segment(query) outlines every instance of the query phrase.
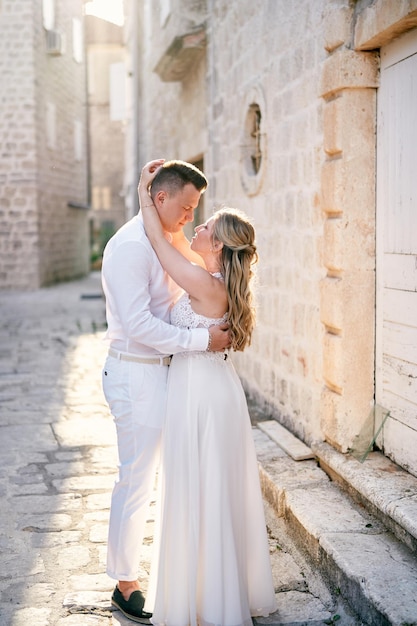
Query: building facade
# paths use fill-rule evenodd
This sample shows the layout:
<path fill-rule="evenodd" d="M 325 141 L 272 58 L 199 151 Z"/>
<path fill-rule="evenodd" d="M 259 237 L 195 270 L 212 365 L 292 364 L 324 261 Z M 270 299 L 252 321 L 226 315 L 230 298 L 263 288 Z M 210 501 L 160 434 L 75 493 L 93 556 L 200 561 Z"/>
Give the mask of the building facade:
<path fill-rule="evenodd" d="M 0 177 L 0 288 L 28 289 L 83 275 L 89 270 L 89 238 L 87 213 L 88 191 L 88 174 L 86 140 L 86 80 L 83 26 L 83 2 L 70 0 L 3 0 L 0 4 L 0 141 L 1 148 Z"/>
<path fill-rule="evenodd" d="M 251 348 L 234 358 L 247 390 L 263 409 L 308 443 L 325 440 L 343 453 L 367 448 L 375 437 L 378 447 L 409 471 L 417 475 L 417 338 L 416 252 L 417 202 L 413 173 L 417 155 L 415 91 L 417 76 L 417 1 L 396 2 L 388 0 L 300 0 L 290 3 L 279 0 L 255 2 L 218 0 L 145 0 L 140 4 L 127 0 L 127 42 L 132 55 L 132 114 L 129 130 L 132 141 L 127 179 L 133 206 L 138 170 L 151 157 L 179 158 L 200 163 L 210 182 L 204 201 L 205 216 L 221 204 L 241 208 L 254 219 L 260 258 L 257 283 L 258 326 Z"/>
<path fill-rule="evenodd" d="M 89 213 L 92 241 L 92 259 L 99 267 L 104 247 L 110 237 L 126 220 L 126 205 L 124 195 L 125 149 L 125 126 L 127 97 L 126 90 L 126 53 L 123 38 L 123 27 L 88 14 L 85 19 L 86 31 L 86 52 L 88 64 L 88 149 L 90 168 L 90 203 L 91 209 Z"/>

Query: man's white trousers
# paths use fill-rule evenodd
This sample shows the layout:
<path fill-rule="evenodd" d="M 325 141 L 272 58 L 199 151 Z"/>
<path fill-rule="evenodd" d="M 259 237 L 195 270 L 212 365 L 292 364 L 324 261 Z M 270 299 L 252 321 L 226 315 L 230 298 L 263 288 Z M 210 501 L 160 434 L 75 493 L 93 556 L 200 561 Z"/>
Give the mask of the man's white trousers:
<path fill-rule="evenodd" d="M 109 529 L 107 561 L 107 575 L 117 580 L 133 581 L 137 579 L 140 560 L 140 555 L 149 509 L 149 504 L 154 487 L 156 469 L 158 464 L 161 430 L 165 412 L 166 384 L 169 367 L 165 366 L 124 361 L 107 356 L 102 375 L 104 394 L 108 403 L 116 425 L 119 460 L 119 475 L 112 494 Z"/>

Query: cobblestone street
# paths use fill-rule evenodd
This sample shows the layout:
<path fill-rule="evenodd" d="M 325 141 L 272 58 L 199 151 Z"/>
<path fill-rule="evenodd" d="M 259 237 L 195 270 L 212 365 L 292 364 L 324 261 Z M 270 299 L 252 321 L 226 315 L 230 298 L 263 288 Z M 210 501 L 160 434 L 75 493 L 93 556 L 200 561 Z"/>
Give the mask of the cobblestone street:
<path fill-rule="evenodd" d="M 104 573 L 110 496 L 116 473 L 117 462 L 115 430 L 101 388 L 101 370 L 107 348 L 102 339 L 105 326 L 104 306 L 99 275 L 94 273 L 86 279 L 31 292 L 2 292 L 0 300 L 0 489 L 2 505 L 0 511 L 0 626 L 113 626 L 132 624 L 109 604 L 114 582 Z M 326 623 L 336 611 L 342 615 L 329 590 L 297 550 L 287 535 L 284 522 L 266 506 L 266 511 L 279 612 L 257 623 L 294 626 Z M 140 575 L 146 588 L 152 544 L 153 524 L 151 507 L 148 532 Z M 255 428 L 255 439 L 258 450 L 269 445 Z M 354 619 L 347 618 L 338 623 L 350 626 L 358 624 Z"/>
<path fill-rule="evenodd" d="M 114 427 L 101 391 L 101 369 L 106 348 L 102 340 L 105 317 L 98 274 L 85 280 L 27 293 L 3 293 L 1 297 L 0 320 L 1 484 L 1 590 L 0 625 L 27 626 L 97 624 L 108 624 L 111 616 L 108 610 L 113 581 L 105 575 L 105 550 L 110 494 L 117 464 Z M 80 614 L 87 605 L 93 605 L 93 615 Z M 107 610 L 100 611 L 101 603 Z"/>

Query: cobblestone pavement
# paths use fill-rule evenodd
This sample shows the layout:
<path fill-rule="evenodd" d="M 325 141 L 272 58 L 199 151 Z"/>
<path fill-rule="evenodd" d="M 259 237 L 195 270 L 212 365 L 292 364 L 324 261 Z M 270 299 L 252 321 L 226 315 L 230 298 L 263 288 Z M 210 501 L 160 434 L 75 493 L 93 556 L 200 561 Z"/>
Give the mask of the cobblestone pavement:
<path fill-rule="evenodd" d="M 85 279 L 31 292 L 0 293 L 0 579 L 0 626 L 112 626 L 133 624 L 110 606 L 110 596 L 114 583 L 104 572 L 110 495 L 116 474 L 115 429 L 101 390 L 101 370 L 107 349 L 102 339 L 105 325 L 104 306 L 98 274 L 94 273 Z M 261 623 L 295 625 L 333 623 L 335 604 L 331 593 L 309 567 L 286 536 L 282 522 L 267 508 L 272 561 L 278 594 L 285 592 L 286 602 L 280 601 L 280 614 Z M 146 589 L 153 530 L 153 518 L 151 509 L 141 575 Z M 355 620 L 343 619 L 338 624 L 355 625 Z"/>

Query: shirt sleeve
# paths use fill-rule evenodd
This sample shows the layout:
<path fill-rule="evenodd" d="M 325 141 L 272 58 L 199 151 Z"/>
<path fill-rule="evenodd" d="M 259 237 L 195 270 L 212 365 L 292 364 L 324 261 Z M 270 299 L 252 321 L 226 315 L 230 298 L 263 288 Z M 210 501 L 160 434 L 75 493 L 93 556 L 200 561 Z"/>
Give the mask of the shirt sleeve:
<path fill-rule="evenodd" d="M 203 351 L 207 348 L 209 337 L 208 329 L 181 329 L 171 325 L 156 317 L 151 313 L 151 296 L 149 287 L 152 273 L 152 263 L 156 261 L 142 242 L 128 241 L 120 244 L 112 251 L 103 265 L 103 283 L 111 314 L 116 317 L 127 339 L 148 346 L 163 354 L 173 354 L 184 351 Z"/>

